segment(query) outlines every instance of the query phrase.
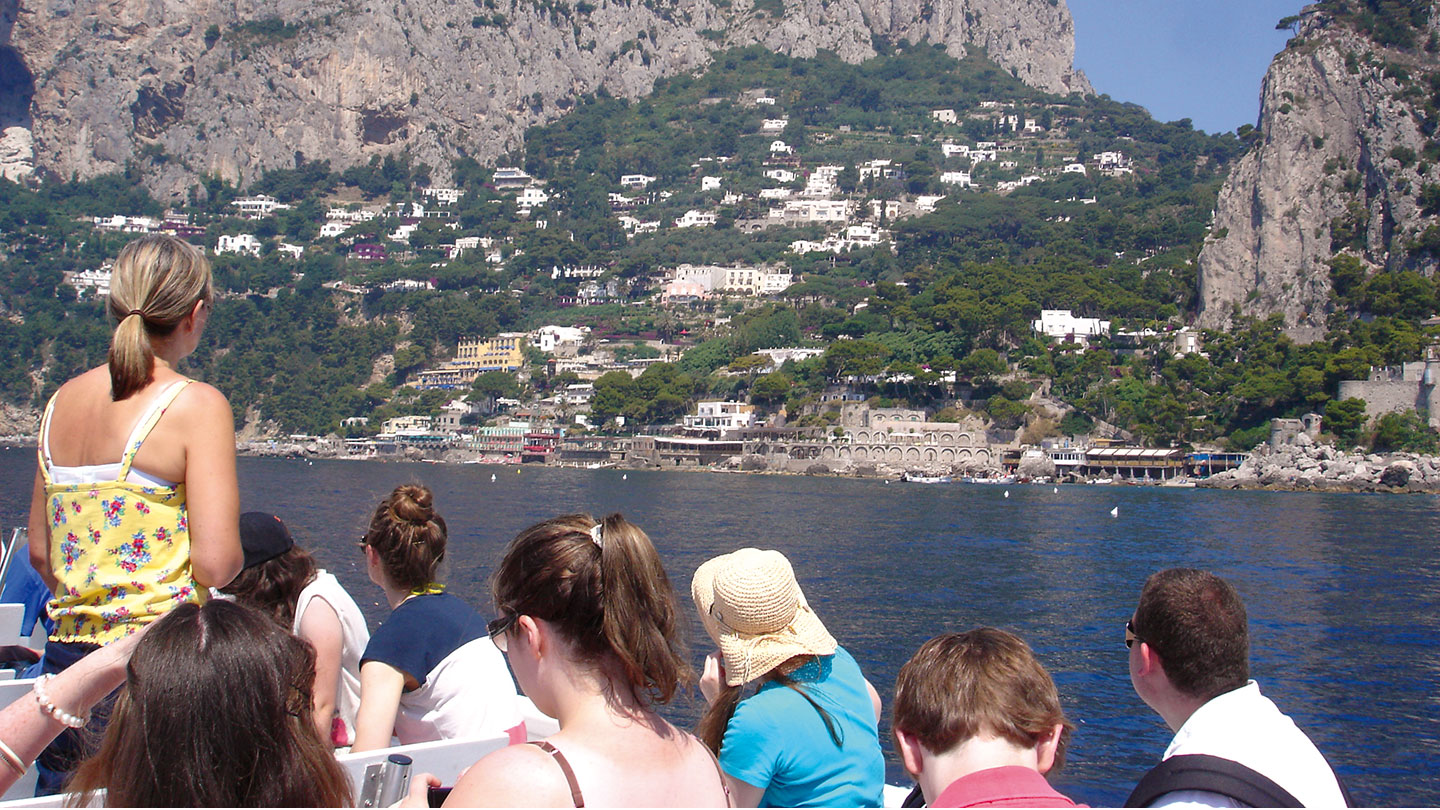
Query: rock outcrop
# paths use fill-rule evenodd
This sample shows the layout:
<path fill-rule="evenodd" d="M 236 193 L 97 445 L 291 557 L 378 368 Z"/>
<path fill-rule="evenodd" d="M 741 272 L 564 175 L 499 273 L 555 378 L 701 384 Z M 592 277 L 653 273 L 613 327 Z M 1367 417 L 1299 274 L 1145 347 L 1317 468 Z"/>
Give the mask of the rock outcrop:
<path fill-rule="evenodd" d="M 1092 91 L 1084 75 L 1073 69 L 1073 23 L 1066 5 L 1052 0 L 562 0 L 477 0 L 473 4 L 424 0 L 360 3 L 347 0 L 239 0 L 232 2 L 161 0 L 0 0 L 0 128 L 19 124 L 33 132 L 36 166 L 56 176 L 92 176 L 137 161 L 144 167 L 152 190 L 178 196 L 192 188 L 197 176 L 213 174 L 244 184 L 267 168 L 292 166 L 297 156 L 330 160 L 338 168 L 402 149 L 442 172 L 457 153 L 490 160 L 518 146 L 525 128 L 561 116 L 575 96 L 600 89 L 625 98 L 647 94 L 658 78 L 703 68 L 716 48 L 754 44 L 802 57 L 827 49 L 854 63 L 875 55 L 875 40 L 943 43 L 956 57 L 977 45 L 1024 82 L 1051 92 Z"/>
<path fill-rule="evenodd" d="M 1266 445 L 1257 449 L 1237 469 L 1225 471 L 1201 482 L 1199 486 L 1224 489 L 1247 489 L 1440 493 L 1440 458 L 1404 453 L 1385 455 L 1342 452 L 1329 445 L 1299 444 L 1273 449 Z"/>
<path fill-rule="evenodd" d="M 1297 36 L 1273 61 L 1262 85 L 1258 142 L 1237 164 L 1219 194 L 1211 236 L 1199 256 L 1200 324 L 1212 328 L 1228 326 L 1237 307 L 1253 317 L 1283 312 L 1291 334 L 1303 340 L 1320 336 L 1330 305 L 1329 261 L 1340 249 L 1353 253 L 1372 269 L 1407 267 L 1433 271 L 1436 258 L 1411 249 L 1425 222 L 1416 198 L 1422 186 L 1440 176 L 1422 157 L 1426 140 L 1417 109 L 1432 92 L 1424 77 L 1440 66 L 1440 58 L 1420 47 L 1403 50 L 1383 48 L 1314 5 L 1304 11 Z M 1432 26 L 1440 21 L 1440 13 L 1431 12 Z"/>

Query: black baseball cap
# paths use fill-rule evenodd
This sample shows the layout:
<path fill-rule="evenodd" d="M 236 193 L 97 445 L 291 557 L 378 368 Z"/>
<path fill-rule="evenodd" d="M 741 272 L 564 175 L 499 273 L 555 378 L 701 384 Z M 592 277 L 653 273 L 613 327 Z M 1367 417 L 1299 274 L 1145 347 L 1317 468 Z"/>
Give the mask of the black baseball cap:
<path fill-rule="evenodd" d="M 244 568 L 250 568 L 274 558 L 290 550 L 296 545 L 286 525 L 276 516 L 258 511 L 241 514 L 239 522 L 240 536 L 244 557 Z"/>

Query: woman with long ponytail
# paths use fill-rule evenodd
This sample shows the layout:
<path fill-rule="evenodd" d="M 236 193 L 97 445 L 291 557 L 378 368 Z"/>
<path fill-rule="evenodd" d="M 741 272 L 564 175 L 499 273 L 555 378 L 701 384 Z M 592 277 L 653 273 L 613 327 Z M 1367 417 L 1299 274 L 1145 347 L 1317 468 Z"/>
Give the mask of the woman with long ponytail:
<path fill-rule="evenodd" d="M 461 776 L 446 806 L 679 806 L 728 806 L 728 798 L 715 759 L 698 739 L 670 724 L 654 711 L 694 679 L 677 632 L 678 602 L 653 545 L 642 530 L 615 513 L 599 521 L 586 514 L 571 514 L 545 521 L 521 532 L 511 543 L 491 582 L 498 615 L 490 624 L 491 635 L 506 654 L 524 692 L 540 711 L 558 720 L 560 732 L 539 743 L 511 746 L 486 756 Z M 418 778 L 412 785 L 423 789 L 427 780 Z"/>
<path fill-rule="evenodd" d="M 31 562 L 55 594 L 47 609 L 55 624 L 42 660 L 45 673 L 59 672 L 96 648 L 132 634 L 181 603 L 202 602 L 209 588 L 225 586 L 242 567 L 233 420 L 229 402 L 217 389 L 181 375 L 178 364 L 196 349 L 214 301 L 210 267 L 200 250 L 175 237 L 155 235 L 139 238 L 122 249 L 114 265 L 107 309 L 117 323 L 107 363 L 67 381 L 49 401 L 40 426 L 38 462 L 29 523 Z M 41 792 L 57 789 L 75 746 L 74 735 L 61 737 L 39 760 Z"/>

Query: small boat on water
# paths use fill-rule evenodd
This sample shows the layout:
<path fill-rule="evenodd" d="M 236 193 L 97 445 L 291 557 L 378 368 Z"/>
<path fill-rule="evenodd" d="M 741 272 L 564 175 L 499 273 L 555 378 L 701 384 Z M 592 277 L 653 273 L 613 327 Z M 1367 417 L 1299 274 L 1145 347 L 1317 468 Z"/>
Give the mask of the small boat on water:
<path fill-rule="evenodd" d="M 940 483 L 950 483 L 952 479 L 948 476 L 929 476 L 907 472 L 902 475 L 902 480 L 907 482 L 931 484 Z"/>
<path fill-rule="evenodd" d="M 1011 484 L 1016 483 L 1016 477 L 1012 474 L 992 477 L 983 477 L 967 476 L 961 479 L 963 483 L 986 484 Z"/>

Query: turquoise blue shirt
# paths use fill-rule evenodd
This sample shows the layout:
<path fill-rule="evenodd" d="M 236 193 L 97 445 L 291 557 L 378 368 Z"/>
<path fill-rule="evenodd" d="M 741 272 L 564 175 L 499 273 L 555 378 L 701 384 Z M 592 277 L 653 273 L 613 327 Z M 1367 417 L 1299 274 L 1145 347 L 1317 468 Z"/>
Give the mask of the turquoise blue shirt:
<path fill-rule="evenodd" d="M 872 700 L 858 665 L 850 654 L 838 646 L 835 655 L 822 657 L 790 675 L 832 718 L 844 744 L 837 748 L 816 708 L 795 690 L 773 682 L 766 683 L 758 693 L 740 702 L 725 731 L 719 757 L 721 766 L 728 775 L 765 790 L 760 807 L 881 807 L 885 765 L 879 742 Z"/>

